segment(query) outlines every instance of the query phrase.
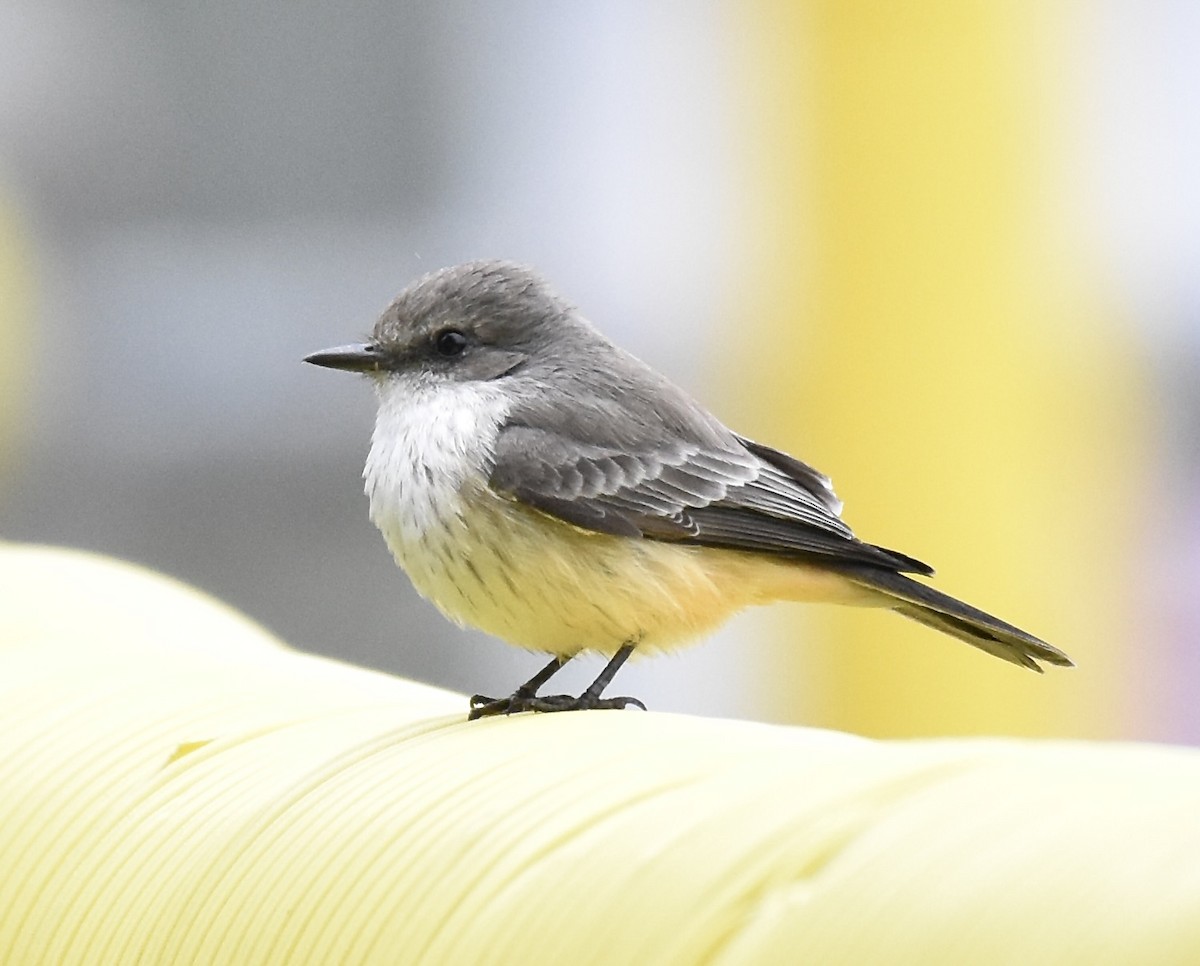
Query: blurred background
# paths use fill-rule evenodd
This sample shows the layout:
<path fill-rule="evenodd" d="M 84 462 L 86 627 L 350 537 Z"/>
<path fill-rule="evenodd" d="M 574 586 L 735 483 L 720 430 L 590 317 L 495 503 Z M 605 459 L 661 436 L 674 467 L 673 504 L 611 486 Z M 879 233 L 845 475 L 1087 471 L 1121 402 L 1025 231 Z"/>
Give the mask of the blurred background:
<path fill-rule="evenodd" d="M 1200 291 L 1200 6 L 1179 0 L 1012 3 L 1005 0 L 658 2 L 227 3 L 176 5 L 110 0 L 4 0 L 0 19 L 0 536 L 114 553 L 192 582 L 246 611 L 295 645 L 469 692 L 507 693 L 542 661 L 450 625 L 413 593 L 368 521 L 360 477 L 375 407 L 366 381 L 301 365 L 305 353 L 365 335 L 377 314 L 413 276 L 467 258 L 502 256 L 536 264 L 609 335 L 678 381 L 743 433 L 796 453 L 832 476 L 862 537 L 933 562 L 940 587 L 1036 632 L 1071 653 L 1080 667 L 1035 677 L 892 615 L 785 605 L 741 616 L 703 645 L 622 671 L 615 688 L 660 709 L 840 727 L 878 735 L 992 733 L 1200 740 Z M 594 660 L 564 676 L 579 687 L 599 669 Z"/>

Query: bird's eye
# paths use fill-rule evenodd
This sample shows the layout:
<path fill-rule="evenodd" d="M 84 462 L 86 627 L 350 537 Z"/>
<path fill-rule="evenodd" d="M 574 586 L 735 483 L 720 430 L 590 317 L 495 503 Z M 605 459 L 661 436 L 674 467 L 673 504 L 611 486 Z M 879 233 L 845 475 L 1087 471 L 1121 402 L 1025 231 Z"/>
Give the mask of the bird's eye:
<path fill-rule="evenodd" d="M 434 345 L 438 354 L 444 357 L 452 357 L 460 355 L 468 345 L 467 337 L 461 331 L 454 329 L 447 329 L 442 331 L 435 336 Z"/>

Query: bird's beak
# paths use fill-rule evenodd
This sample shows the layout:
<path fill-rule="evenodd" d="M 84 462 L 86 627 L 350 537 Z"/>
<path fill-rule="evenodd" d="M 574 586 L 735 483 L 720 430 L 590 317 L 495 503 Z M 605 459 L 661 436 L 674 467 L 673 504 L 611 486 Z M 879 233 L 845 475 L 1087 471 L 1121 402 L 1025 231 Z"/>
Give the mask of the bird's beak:
<path fill-rule="evenodd" d="M 357 372 L 376 372 L 386 367 L 386 356 L 377 346 L 370 344 L 352 344 L 332 348 L 316 352 L 305 357 L 303 361 L 322 367 Z"/>

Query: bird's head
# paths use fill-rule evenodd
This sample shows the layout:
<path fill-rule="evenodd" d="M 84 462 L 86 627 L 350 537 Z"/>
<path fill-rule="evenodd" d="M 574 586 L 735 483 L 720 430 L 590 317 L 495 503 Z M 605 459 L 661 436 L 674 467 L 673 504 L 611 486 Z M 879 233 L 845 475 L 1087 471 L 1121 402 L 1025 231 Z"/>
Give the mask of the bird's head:
<path fill-rule="evenodd" d="M 483 382 L 503 378 L 558 344 L 583 324 L 572 307 L 557 296 L 540 276 L 519 264 L 501 261 L 477 261 L 435 271 L 413 282 L 383 311 L 368 341 L 324 350 L 307 356 L 305 361 L 319 366 L 369 374 L 385 385 L 390 378 L 419 381 L 427 385 L 455 382 Z"/>

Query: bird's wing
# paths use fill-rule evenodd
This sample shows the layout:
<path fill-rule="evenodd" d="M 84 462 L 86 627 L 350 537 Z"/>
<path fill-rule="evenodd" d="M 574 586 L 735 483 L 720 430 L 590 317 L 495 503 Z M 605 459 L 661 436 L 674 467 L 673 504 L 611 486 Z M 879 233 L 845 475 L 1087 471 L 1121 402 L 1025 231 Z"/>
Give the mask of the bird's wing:
<path fill-rule="evenodd" d="M 730 434 L 661 439 L 632 448 L 581 441 L 570 434 L 513 421 L 501 428 L 489 481 L 492 489 L 537 510 L 584 529 L 615 535 L 801 557 L 817 556 L 833 562 L 871 564 L 895 571 L 933 573 L 927 565 L 901 554 L 859 541 L 838 515 L 841 507 L 826 477 L 790 456 Z"/>

